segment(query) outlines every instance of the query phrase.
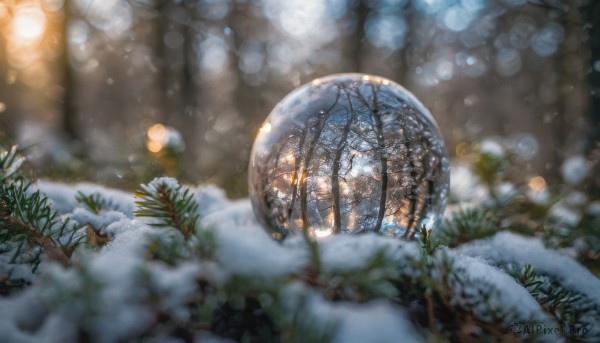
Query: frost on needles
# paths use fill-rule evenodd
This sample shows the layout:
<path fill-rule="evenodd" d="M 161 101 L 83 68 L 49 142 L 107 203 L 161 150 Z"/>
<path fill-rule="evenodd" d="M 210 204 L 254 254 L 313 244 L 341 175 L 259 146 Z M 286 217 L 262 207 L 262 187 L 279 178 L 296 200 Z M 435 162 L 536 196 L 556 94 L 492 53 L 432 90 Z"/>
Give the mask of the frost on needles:
<path fill-rule="evenodd" d="M 439 233 L 422 229 L 419 240 L 406 241 L 377 235 L 336 235 L 318 242 L 299 234 L 279 244 L 269 237 L 255 220 L 248 200 L 229 201 L 221 190 L 213 186 L 185 186 L 170 178 L 157 178 L 132 194 L 88 183 L 70 185 L 45 181 L 31 182 L 19 169 L 22 160 L 14 147 L 0 153 L 0 342 L 234 342 L 417 342 L 434 341 L 469 342 L 474 340 L 581 341 L 596 342 L 600 337 L 600 279 L 576 259 L 550 245 L 553 235 L 523 230 L 523 216 L 532 215 L 514 202 L 524 203 L 526 195 L 516 193 L 508 200 L 498 193 L 471 209 L 455 210 Z M 493 188 L 501 182 L 497 173 L 480 179 Z M 473 171 L 496 173 L 489 163 Z M 544 329 L 538 333 L 528 329 L 533 325 Z"/>

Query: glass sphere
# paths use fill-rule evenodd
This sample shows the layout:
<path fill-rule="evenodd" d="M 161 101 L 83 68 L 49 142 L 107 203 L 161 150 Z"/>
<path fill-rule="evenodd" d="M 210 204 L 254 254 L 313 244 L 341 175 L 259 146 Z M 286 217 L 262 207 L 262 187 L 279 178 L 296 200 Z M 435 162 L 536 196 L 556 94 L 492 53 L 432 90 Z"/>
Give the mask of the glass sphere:
<path fill-rule="evenodd" d="M 432 115 L 410 92 L 392 81 L 376 76 L 360 74 L 340 74 L 317 79 L 294 90 L 277 105 L 264 122 L 254 143 L 249 166 L 250 199 L 257 219 L 275 239 L 280 240 L 291 234 L 306 231 L 314 237 L 319 238 L 342 232 L 349 233 L 375 232 L 398 237 L 412 238 L 422 225 L 433 229 L 441 219 L 447 200 L 449 181 L 449 162 L 444 142 Z"/>

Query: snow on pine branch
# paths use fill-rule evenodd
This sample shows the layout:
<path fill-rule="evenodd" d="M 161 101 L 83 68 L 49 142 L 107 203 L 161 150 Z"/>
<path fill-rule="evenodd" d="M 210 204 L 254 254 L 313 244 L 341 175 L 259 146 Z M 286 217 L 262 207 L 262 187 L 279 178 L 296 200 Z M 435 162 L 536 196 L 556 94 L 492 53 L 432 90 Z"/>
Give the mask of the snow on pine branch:
<path fill-rule="evenodd" d="M 556 251 L 545 248 L 541 240 L 534 238 L 529 238 L 505 231 L 497 233 L 492 239 L 470 242 L 456 249 L 461 254 L 480 258 L 495 264 L 507 263 L 532 265 L 536 271 L 553 276 L 565 287 L 583 294 L 600 306 L 600 280 L 573 259 Z"/>
<path fill-rule="evenodd" d="M 70 185 L 41 181 L 36 184 L 39 190 L 48 196 L 52 207 L 75 222 L 88 225 L 105 240 L 100 244 L 77 248 L 71 256 L 71 266 L 63 266 L 43 258 L 37 274 L 27 273 L 14 264 L 10 278 L 23 278 L 32 285 L 15 294 L 0 299 L 0 342 L 75 342 L 84 339 L 96 342 L 119 342 L 145 337 L 150 341 L 175 341 L 183 329 L 189 342 L 224 342 L 245 336 L 258 341 L 265 335 L 289 342 L 302 334 L 316 342 L 338 342 L 361 341 L 396 342 L 400 336 L 404 342 L 428 341 L 432 335 L 460 340 L 464 330 L 470 329 L 474 335 L 509 335 L 509 326 L 516 322 L 533 322 L 550 327 L 558 325 L 556 319 L 539 304 L 529 290 L 496 265 L 503 263 L 530 264 L 565 287 L 595 302 L 599 299 L 600 281 L 572 259 L 544 248 L 540 241 L 502 232 L 490 239 L 467 243 L 456 248 L 441 247 L 429 255 L 417 243 L 375 235 L 336 235 L 319 242 L 315 251 L 309 250 L 309 244 L 300 234 L 278 244 L 257 223 L 248 200 L 229 201 L 221 190 L 211 185 L 191 188 L 178 199 L 200 219 L 187 238 L 172 225 L 156 227 L 145 218 L 135 217 L 135 195 L 91 184 Z M 183 190 L 176 180 L 161 178 L 143 188 L 147 194 L 157 194 L 164 183 L 166 194 Z M 8 262 L 0 250 L 0 271 L 6 274 Z M 562 341 L 560 336 L 551 336 L 552 341 Z"/>

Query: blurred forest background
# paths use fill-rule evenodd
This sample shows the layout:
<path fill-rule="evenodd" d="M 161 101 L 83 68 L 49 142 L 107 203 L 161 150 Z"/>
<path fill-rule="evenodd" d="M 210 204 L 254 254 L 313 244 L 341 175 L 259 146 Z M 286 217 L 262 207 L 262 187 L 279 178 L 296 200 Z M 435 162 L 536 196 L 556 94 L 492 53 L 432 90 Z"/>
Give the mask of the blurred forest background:
<path fill-rule="evenodd" d="M 407 87 L 432 111 L 446 140 L 449 152 L 459 158 L 469 144 L 489 136 L 513 147 L 522 162 L 522 173 L 541 174 L 550 182 L 556 179 L 564 157 L 589 151 L 598 140 L 600 108 L 600 6 L 597 1 L 515 0 L 28 0 L 0 0 L 0 144 L 18 143 L 26 149 L 37 175 L 71 181 L 86 180 L 129 189 L 164 172 L 192 183 L 213 182 L 225 188 L 231 196 L 245 196 L 248 158 L 255 134 L 273 106 L 294 88 L 317 77 L 339 72 L 365 72 L 387 77 Z"/>

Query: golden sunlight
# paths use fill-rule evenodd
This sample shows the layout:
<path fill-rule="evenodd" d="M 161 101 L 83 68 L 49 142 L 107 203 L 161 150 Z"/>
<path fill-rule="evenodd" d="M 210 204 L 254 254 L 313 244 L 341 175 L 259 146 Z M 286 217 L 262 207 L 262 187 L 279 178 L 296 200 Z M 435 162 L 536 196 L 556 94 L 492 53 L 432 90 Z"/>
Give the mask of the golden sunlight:
<path fill-rule="evenodd" d="M 268 133 L 271 131 L 271 124 L 267 122 L 268 123 L 266 123 L 261 127 L 259 131 L 261 132 Z"/>
<path fill-rule="evenodd" d="M 312 228 L 311 232 L 314 237 L 318 239 L 324 238 L 328 237 L 332 235 L 333 231 L 331 228 Z"/>
<path fill-rule="evenodd" d="M 546 182 L 544 178 L 540 176 L 536 176 L 531 178 L 528 184 L 529 187 L 534 191 L 540 192 L 544 190 L 546 186 Z"/>
<path fill-rule="evenodd" d="M 147 141 L 147 149 L 153 153 L 157 153 L 161 151 L 164 147 L 167 142 L 168 138 L 168 132 L 165 126 L 161 124 L 156 124 L 152 126 L 147 130 L 148 143 Z"/>
<path fill-rule="evenodd" d="M 46 17 L 43 11 L 38 6 L 32 5 L 25 5 L 17 8 L 11 26 L 16 38 L 27 40 L 34 40 L 40 38 L 46 30 Z"/>
<path fill-rule="evenodd" d="M 159 142 L 153 141 L 151 141 L 151 140 L 147 142 L 147 150 L 153 153 L 157 153 L 161 151 L 164 146 L 164 145 Z"/>

